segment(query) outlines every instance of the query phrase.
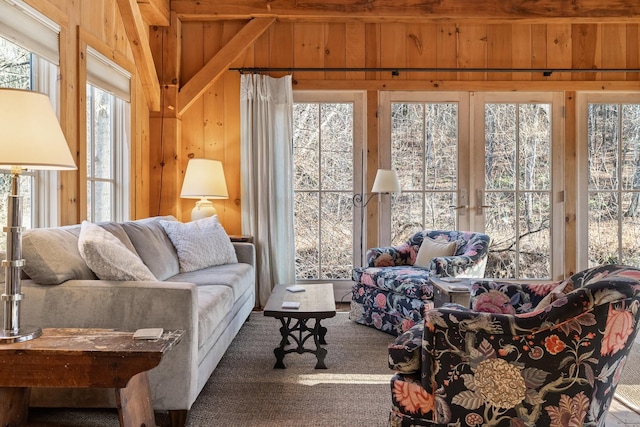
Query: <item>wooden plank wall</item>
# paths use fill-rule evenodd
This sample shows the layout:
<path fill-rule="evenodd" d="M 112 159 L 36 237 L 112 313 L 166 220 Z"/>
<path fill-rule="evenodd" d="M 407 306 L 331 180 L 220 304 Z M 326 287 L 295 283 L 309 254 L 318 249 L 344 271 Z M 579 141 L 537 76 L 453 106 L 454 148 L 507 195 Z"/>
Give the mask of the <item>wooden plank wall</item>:
<path fill-rule="evenodd" d="M 640 25 L 632 23 L 577 23 L 519 23 L 515 24 L 466 22 L 462 23 L 332 22 L 310 22 L 278 21 L 261 37 L 231 67 L 420 67 L 459 68 L 638 68 L 640 59 Z M 293 73 L 294 89 L 353 89 L 368 90 L 368 106 L 374 105 L 378 90 L 396 87 L 406 90 L 532 90 L 531 82 L 536 82 L 535 90 L 578 90 L 584 85 L 585 89 L 600 90 L 606 86 L 594 86 L 594 81 L 617 81 L 630 82 L 625 88 L 640 91 L 640 74 L 635 72 L 611 73 L 581 73 L 555 72 L 547 78 L 541 72 L 468 72 L 458 71 L 402 72 L 394 78 L 389 72 L 338 71 L 334 72 L 301 71 Z M 241 233 L 239 202 L 240 197 L 239 142 L 239 72 L 229 71 L 224 74 L 208 93 L 183 114 L 177 161 L 180 175 L 184 171 L 189 156 L 203 156 L 223 161 L 230 197 L 229 201 L 215 201 L 223 224 L 229 233 Z M 210 22 L 183 22 L 181 84 L 185 83 L 246 21 L 225 20 Z M 183 219 L 188 218 L 192 204 L 187 201 L 179 201 L 177 215 Z M 575 152 L 574 141 L 567 141 L 567 152 Z M 378 120 L 376 114 L 367 114 L 368 121 Z M 367 123 L 368 129 L 378 129 L 377 123 Z M 378 153 L 377 147 L 369 146 L 369 153 Z M 287 72 L 269 72 L 273 76 L 281 76 Z M 573 127 L 573 117 L 567 117 L 568 126 Z M 369 159 L 369 165 L 375 165 L 378 159 Z M 370 138 L 369 143 L 377 144 L 377 138 Z"/>

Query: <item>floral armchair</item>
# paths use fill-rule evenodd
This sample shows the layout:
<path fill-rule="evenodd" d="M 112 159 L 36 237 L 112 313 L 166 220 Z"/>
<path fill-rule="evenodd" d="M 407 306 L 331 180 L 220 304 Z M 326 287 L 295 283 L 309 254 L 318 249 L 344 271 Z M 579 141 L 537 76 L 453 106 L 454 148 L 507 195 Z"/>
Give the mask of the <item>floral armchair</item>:
<path fill-rule="evenodd" d="M 640 269 L 619 265 L 607 265 L 586 270 L 562 282 L 540 285 L 530 285 L 480 281 L 473 285 L 472 304 L 475 309 L 486 309 L 487 313 L 452 305 L 428 311 L 424 321 L 397 338 L 389 348 L 389 366 L 397 372 L 391 380 L 392 400 L 390 426 L 505 426 L 514 427 L 537 426 L 604 426 L 608 409 L 637 331 L 640 301 Z"/>
<path fill-rule="evenodd" d="M 486 264 L 490 239 L 486 234 L 473 232 L 432 230 L 417 232 L 405 243 L 400 246 L 373 248 L 367 252 L 367 266 L 353 269 L 352 279 L 355 283 L 352 289 L 352 297 L 350 318 L 357 323 L 364 324 L 395 335 L 401 334 L 423 318 L 425 310 L 433 308 L 433 289 L 430 276 L 483 277 Z M 416 257 L 425 238 L 438 242 L 456 242 L 455 254 L 451 256 L 441 256 L 431 259 L 427 267 L 415 266 Z"/>

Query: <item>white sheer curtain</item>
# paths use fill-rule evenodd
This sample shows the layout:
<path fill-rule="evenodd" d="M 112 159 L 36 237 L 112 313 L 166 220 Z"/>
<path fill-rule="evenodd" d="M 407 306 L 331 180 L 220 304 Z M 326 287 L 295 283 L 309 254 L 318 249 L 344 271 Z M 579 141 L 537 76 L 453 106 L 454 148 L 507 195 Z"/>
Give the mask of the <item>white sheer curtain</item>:
<path fill-rule="evenodd" d="M 242 74 L 241 79 L 241 145 L 242 233 L 254 236 L 257 258 L 257 301 L 264 307 L 274 285 L 281 283 L 292 283 L 295 279 L 295 258 L 293 214 L 292 112 L 293 108 L 292 77 L 273 78 L 268 76 Z"/>

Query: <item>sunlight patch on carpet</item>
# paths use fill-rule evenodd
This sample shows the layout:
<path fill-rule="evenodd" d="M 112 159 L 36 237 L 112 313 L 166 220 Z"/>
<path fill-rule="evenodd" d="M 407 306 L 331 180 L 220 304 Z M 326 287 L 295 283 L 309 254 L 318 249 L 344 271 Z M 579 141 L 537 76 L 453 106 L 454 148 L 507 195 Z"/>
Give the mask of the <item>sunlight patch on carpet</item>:
<path fill-rule="evenodd" d="M 297 383 L 302 385 L 313 386 L 320 384 L 389 384 L 392 375 L 359 374 L 310 374 L 308 375 L 299 375 Z"/>

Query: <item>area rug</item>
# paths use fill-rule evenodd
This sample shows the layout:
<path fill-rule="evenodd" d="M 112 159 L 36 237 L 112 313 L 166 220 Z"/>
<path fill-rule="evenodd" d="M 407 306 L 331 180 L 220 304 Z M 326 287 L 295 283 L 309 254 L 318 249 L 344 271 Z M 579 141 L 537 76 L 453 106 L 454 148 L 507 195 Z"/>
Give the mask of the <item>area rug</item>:
<path fill-rule="evenodd" d="M 387 347 L 395 337 L 350 321 L 346 312 L 339 312 L 335 317 L 322 322 L 328 329 L 326 338 L 327 342 L 326 370 L 315 370 L 315 355 L 292 353 L 284 357 L 285 369 L 274 369 L 275 357 L 272 350 L 279 344 L 279 320 L 265 317 L 261 312 L 254 312 L 242 328 L 192 407 L 187 425 L 192 427 L 209 426 L 317 427 L 356 426 L 386 426 L 391 402 L 389 381 L 393 373 L 387 366 Z M 28 425 L 57 426 L 109 427 L 118 425 L 117 413 L 111 410 L 91 410 L 31 409 Z M 160 427 L 169 426 L 167 413 L 156 412 L 156 422 Z"/>

